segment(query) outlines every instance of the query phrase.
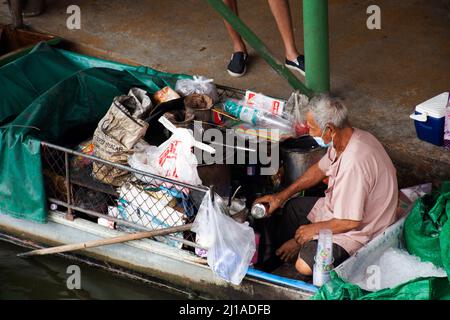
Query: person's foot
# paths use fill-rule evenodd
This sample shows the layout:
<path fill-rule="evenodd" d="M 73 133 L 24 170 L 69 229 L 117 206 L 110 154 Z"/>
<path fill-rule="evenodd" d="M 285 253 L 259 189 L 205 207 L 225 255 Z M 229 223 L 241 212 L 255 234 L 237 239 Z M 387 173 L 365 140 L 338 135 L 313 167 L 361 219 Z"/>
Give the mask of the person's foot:
<path fill-rule="evenodd" d="M 288 60 L 286 57 L 285 62 L 285 66 L 290 69 L 298 72 L 304 76 L 305 76 L 305 59 L 303 55 L 299 55 L 295 60 Z"/>
<path fill-rule="evenodd" d="M 276 255 L 283 261 L 287 263 L 296 261 L 297 257 L 298 257 L 301 246 L 297 243 L 295 239 L 291 239 L 284 243 L 281 247 L 276 250 Z"/>
<path fill-rule="evenodd" d="M 232 56 L 228 65 L 227 70 L 230 75 L 234 77 L 239 77 L 243 76 L 246 72 L 247 68 L 247 62 L 248 56 L 246 53 L 242 52 L 234 52 Z"/>

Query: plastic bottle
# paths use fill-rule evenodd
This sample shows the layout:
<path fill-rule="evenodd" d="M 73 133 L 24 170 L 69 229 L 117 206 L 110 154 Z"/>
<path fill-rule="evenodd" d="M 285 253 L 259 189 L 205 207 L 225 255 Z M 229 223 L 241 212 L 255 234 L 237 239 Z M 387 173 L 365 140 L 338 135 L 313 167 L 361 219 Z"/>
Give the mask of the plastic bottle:
<path fill-rule="evenodd" d="M 278 129 L 284 132 L 294 132 L 294 126 L 292 121 L 276 116 L 264 111 L 255 109 L 251 107 L 246 106 L 241 102 L 229 99 L 225 102 L 223 106 L 224 111 L 243 121 L 263 128 L 272 129 Z"/>

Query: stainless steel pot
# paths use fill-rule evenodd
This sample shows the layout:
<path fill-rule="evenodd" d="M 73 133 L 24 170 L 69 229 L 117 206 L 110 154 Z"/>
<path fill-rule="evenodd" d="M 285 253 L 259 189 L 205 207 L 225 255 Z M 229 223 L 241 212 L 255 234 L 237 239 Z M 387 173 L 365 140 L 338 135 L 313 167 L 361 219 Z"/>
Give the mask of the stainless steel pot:
<path fill-rule="evenodd" d="M 311 136 L 307 136 L 294 139 L 290 139 L 283 142 L 280 146 L 281 158 L 283 162 L 284 174 L 284 183 L 286 186 L 291 184 L 306 172 L 311 166 L 319 161 L 325 154 L 327 149 L 319 146 Z"/>

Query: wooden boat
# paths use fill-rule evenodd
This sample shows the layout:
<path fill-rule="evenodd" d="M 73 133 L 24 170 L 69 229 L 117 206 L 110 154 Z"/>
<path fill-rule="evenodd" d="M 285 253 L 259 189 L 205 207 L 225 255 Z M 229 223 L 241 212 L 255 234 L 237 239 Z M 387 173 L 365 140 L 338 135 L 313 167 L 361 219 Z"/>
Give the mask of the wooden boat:
<path fill-rule="evenodd" d="M 59 43 L 61 39 L 55 36 L 41 33 L 30 30 L 20 29 L 16 29 L 8 25 L 4 25 L 0 24 L 0 67 L 26 54 L 37 44 L 42 41 L 44 41 L 50 44 L 55 45 Z"/>
<path fill-rule="evenodd" d="M 214 275 L 204 259 L 194 254 L 192 248 L 197 246 L 191 234 L 191 239 L 185 238 L 166 237 L 174 241 L 179 241 L 181 245 L 176 247 L 151 239 L 147 239 L 84 250 L 67 256 L 142 280 L 163 285 L 188 293 L 191 297 L 204 298 L 239 299 L 308 299 L 318 290 L 315 286 L 301 281 L 271 274 L 250 268 L 242 284 L 238 286 L 232 285 Z M 49 202 L 59 208 L 48 212 L 48 223 L 40 224 L 31 221 L 14 218 L 8 215 L 0 214 L 0 230 L 2 239 L 29 247 L 38 247 L 74 243 L 115 236 L 128 232 L 106 228 L 96 223 L 97 218 L 105 217 L 123 226 L 136 229 L 149 230 L 146 226 L 121 219 L 108 217 L 98 206 L 82 206 L 72 195 L 77 191 L 92 192 L 102 195 L 107 203 L 117 202 L 117 190 L 109 186 L 95 181 L 88 175 L 75 172 L 71 166 L 72 160 L 77 157 L 84 160 L 114 166 L 115 164 L 54 144 L 41 142 L 43 168 Z M 10 31 L 9 27 L 2 27 L 2 43 L 9 42 L 7 49 L 1 52 L 0 63 L 5 64 L 21 57 L 29 52 L 36 41 L 60 42 L 58 38 L 20 30 Z M 219 86 L 220 95 L 235 96 L 243 93 L 239 90 Z M 87 47 L 61 41 L 60 46 L 81 51 Z M 206 191 L 206 187 L 183 186 L 199 196 Z M 98 51 L 88 48 L 87 52 L 104 59 L 110 53 Z M 136 174 L 131 168 L 121 168 Z M 164 178 L 147 175 L 151 178 L 165 179 Z M 75 220 L 73 213 L 77 213 Z M 184 250 L 190 246 L 191 250 Z M 122 64 L 124 59 L 119 59 Z"/>
<path fill-rule="evenodd" d="M 43 168 L 43 175 L 46 179 L 48 201 L 54 206 L 48 213 L 48 223 L 41 224 L 0 214 L 0 239 L 31 248 L 35 248 L 83 242 L 114 237 L 133 230 L 148 230 L 149 226 L 140 221 L 125 219 L 120 216 L 108 216 L 107 204 L 117 203 L 120 196 L 115 188 L 94 180 L 89 174 L 90 170 L 74 170 L 73 159 L 107 165 L 152 179 L 164 180 L 178 186 L 189 189 L 194 203 L 198 204 L 208 187 L 186 185 L 124 166 L 118 165 L 72 149 L 42 141 L 41 146 L 41 153 Z M 93 265 L 159 286 L 186 293 L 190 298 L 223 299 L 308 299 L 316 293 L 318 288 L 309 283 L 283 276 L 267 273 L 250 267 L 246 276 L 240 286 L 233 285 L 215 276 L 204 259 L 195 254 L 193 248 L 199 248 L 191 234 L 185 237 L 167 236 L 165 241 L 148 239 L 88 249 L 70 254 L 64 254 L 65 257 Z M 404 218 L 379 236 L 335 270 L 341 277 L 346 278 L 375 252 L 381 253 L 387 246 L 397 246 Z M 107 52 L 101 52 L 81 45 L 61 42 L 62 46 L 103 58 L 131 65 L 137 64 L 113 57 Z M 30 51 L 31 47 L 26 46 L 3 55 L 0 60 L 6 63 L 22 56 Z M 227 97 L 239 97 L 243 91 L 218 85 L 219 95 Z M 123 227 L 119 231 L 97 224 L 97 218 L 106 218 Z M 100 196 L 101 202 L 89 199 L 90 192 Z M 43 37 L 48 41 L 54 41 L 54 37 Z M 180 244 L 173 247 L 173 242 Z"/>

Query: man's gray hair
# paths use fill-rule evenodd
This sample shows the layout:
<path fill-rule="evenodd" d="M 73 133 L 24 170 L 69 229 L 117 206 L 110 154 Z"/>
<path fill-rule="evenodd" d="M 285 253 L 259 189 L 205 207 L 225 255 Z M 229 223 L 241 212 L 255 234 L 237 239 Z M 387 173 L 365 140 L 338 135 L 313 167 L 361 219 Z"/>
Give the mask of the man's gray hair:
<path fill-rule="evenodd" d="M 324 130 L 327 124 L 331 124 L 340 129 L 344 128 L 349 126 L 348 115 L 348 111 L 346 107 L 341 103 L 339 99 L 332 97 L 327 94 L 322 94 L 315 97 L 310 100 L 308 105 L 307 110 L 311 112 L 315 120 L 318 124 L 321 130 Z"/>

